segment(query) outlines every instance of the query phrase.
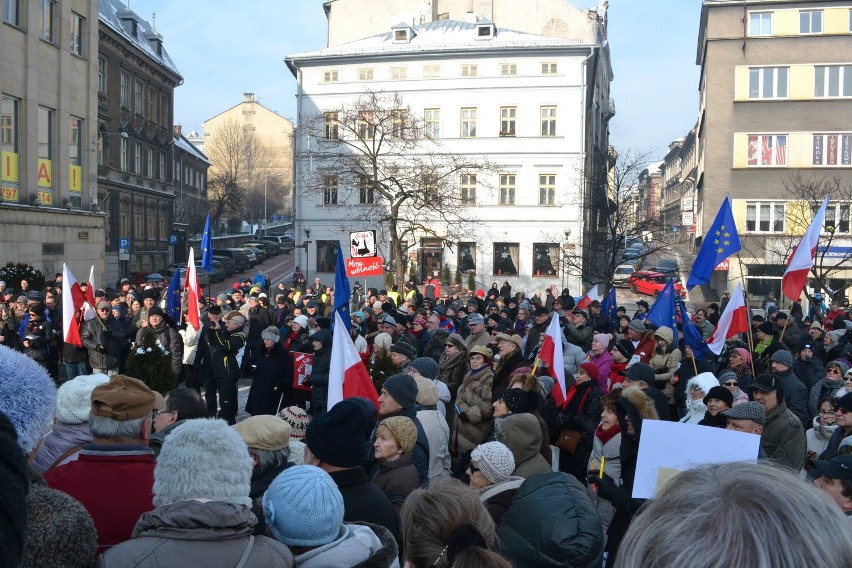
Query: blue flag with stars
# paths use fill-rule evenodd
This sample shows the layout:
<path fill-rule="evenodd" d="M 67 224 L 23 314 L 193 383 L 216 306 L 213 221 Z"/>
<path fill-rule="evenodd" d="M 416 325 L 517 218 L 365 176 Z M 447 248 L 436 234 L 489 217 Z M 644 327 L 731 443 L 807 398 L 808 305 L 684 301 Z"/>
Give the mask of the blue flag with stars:
<path fill-rule="evenodd" d="M 665 326 L 670 328 L 674 331 L 676 327 L 675 300 L 674 280 L 670 277 L 667 283 L 648 312 L 645 319 L 651 322 L 657 326 Z"/>
<path fill-rule="evenodd" d="M 705 285 L 709 283 L 714 268 L 730 256 L 740 251 L 742 247 L 733 216 L 730 198 L 727 194 L 714 221 L 704 239 L 692 267 L 687 283 L 687 289 L 689 290 L 698 285 Z"/>
<path fill-rule="evenodd" d="M 616 297 L 616 290 L 613 286 L 601 304 L 601 313 L 603 317 L 610 321 L 616 321 L 617 302 Z"/>
<path fill-rule="evenodd" d="M 677 299 L 677 303 L 681 315 L 681 319 L 683 335 L 683 344 L 691 348 L 695 360 L 700 360 L 709 349 L 703 338 L 702 334 L 695 326 L 689 318 L 689 316 L 681 299 Z"/>
<path fill-rule="evenodd" d="M 346 271 L 345 263 L 340 243 L 338 240 L 338 246 L 334 290 L 334 301 L 333 312 L 339 312 L 342 320 L 347 326 L 347 333 L 351 324 L 349 306 L 351 295 L 351 290 L 349 280 Z"/>
<path fill-rule="evenodd" d="M 168 286 L 165 297 L 166 303 L 166 313 L 171 317 L 174 322 L 180 322 L 180 317 L 182 299 L 181 295 L 182 289 L 181 270 L 177 269 Z"/>
<path fill-rule="evenodd" d="M 210 226 L 210 216 L 208 213 L 201 241 L 201 251 L 202 255 L 201 264 L 201 268 L 208 272 L 211 272 L 213 268 L 213 255 L 212 234 Z"/>

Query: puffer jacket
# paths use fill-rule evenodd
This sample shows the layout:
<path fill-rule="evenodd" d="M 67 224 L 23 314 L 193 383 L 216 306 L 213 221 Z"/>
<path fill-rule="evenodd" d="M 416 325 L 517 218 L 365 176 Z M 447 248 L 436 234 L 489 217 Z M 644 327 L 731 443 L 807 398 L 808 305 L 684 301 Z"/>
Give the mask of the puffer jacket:
<path fill-rule="evenodd" d="M 525 479 L 522 477 L 511 476 L 501 482 L 478 489 L 481 502 L 485 505 L 495 524 L 498 529 L 503 517 L 511 505 L 519 487 L 524 483 Z"/>
<path fill-rule="evenodd" d="M 118 369 L 121 358 L 126 337 L 125 327 L 110 314 L 105 321 L 97 317 L 87 321 L 83 324 L 80 335 L 83 345 L 88 351 L 90 367 L 98 369 Z M 100 344 L 102 349 L 97 348 Z"/>
<path fill-rule="evenodd" d="M 418 409 L 416 415 L 422 426 L 428 440 L 430 451 L 428 476 L 430 480 L 451 475 L 451 458 L 449 450 L 449 427 L 444 416 L 434 407 L 426 409 L 417 406 Z"/>
<path fill-rule="evenodd" d="M 169 351 L 171 358 L 171 367 L 176 377 L 179 377 L 182 369 L 183 361 L 183 340 L 179 333 L 162 321 L 159 326 L 155 327 L 148 325 L 139 329 L 137 333 L 135 344 L 140 347 L 144 342 L 147 335 L 154 334 L 154 339 L 159 342 L 162 347 Z"/>
<path fill-rule="evenodd" d="M 295 564 L 293 556 L 286 545 L 264 536 L 251 536 L 257 519 L 248 506 L 231 504 L 217 501 L 203 502 L 193 500 L 173 503 L 159 507 L 142 515 L 133 531 L 131 539 L 110 548 L 99 557 L 97 566 L 102 568 L 115 567 L 204 566 L 237 566 L 247 548 L 251 547 L 244 567 L 271 568 L 292 568 Z"/>
<path fill-rule="evenodd" d="M 707 408 L 703 401 L 703 397 L 695 400 L 690 397 L 694 386 L 700 389 L 706 397 L 712 387 L 719 386 L 719 382 L 712 373 L 706 372 L 695 376 L 688 381 L 686 390 L 687 396 L 685 411 L 686 413 L 680 421 L 682 423 L 697 424 L 704 419 Z"/>
<path fill-rule="evenodd" d="M 540 453 L 542 434 L 538 419 L 533 414 L 524 413 L 520 414 L 510 414 L 495 420 L 495 439 L 509 448 L 513 455 L 516 467 L 512 475 L 528 478 L 535 474 L 551 472 L 550 466 Z"/>
<path fill-rule="evenodd" d="M 458 408 L 458 415 L 454 423 L 455 428 L 452 438 L 452 449 L 455 454 L 463 454 L 469 451 L 482 442 L 491 425 L 493 413 L 491 398 L 493 377 L 493 373 L 489 366 L 475 373 L 470 372 L 463 382 L 457 393 L 456 404 Z"/>
<path fill-rule="evenodd" d="M 58 458 L 73 448 L 93 443 L 93 438 L 87 422 L 79 424 L 66 424 L 57 421 L 51 430 L 42 438 L 42 442 L 34 459 L 31 464 L 31 468 L 41 475 L 50 468 Z M 57 466 L 77 459 L 79 453 L 75 452 L 62 460 Z"/>
<path fill-rule="evenodd" d="M 502 547 L 501 552 L 515 568 L 582 567 L 599 566 L 604 545 L 604 535 L 600 520 L 581 483 L 571 476 L 559 471 L 534 475 L 528 478 L 518 490 L 511 506 L 503 517 L 499 530 L 499 537 Z"/>
<path fill-rule="evenodd" d="M 817 459 L 826 449 L 831 438 L 838 426 L 836 424 L 826 425 L 821 425 L 819 421 L 819 415 L 813 419 L 812 427 L 806 431 L 806 439 L 808 455 L 813 454 L 813 459 Z"/>
<path fill-rule="evenodd" d="M 339 530 L 338 537 L 332 542 L 308 551 L 295 557 L 295 561 L 300 568 L 323 568 L 341 566 L 351 566 L 355 568 L 399 568 L 398 549 L 393 537 L 389 531 L 381 526 L 364 523 L 344 523 Z"/>

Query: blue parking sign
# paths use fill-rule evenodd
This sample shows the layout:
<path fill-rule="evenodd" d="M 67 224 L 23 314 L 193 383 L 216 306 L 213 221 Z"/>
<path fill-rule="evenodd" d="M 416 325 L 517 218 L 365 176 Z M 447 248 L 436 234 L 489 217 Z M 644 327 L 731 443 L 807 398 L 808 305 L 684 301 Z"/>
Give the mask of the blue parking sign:
<path fill-rule="evenodd" d="M 130 239 L 128 238 L 120 238 L 118 241 L 118 249 L 128 251 L 130 248 Z"/>
<path fill-rule="evenodd" d="M 176 235 L 169 235 L 169 243 L 173 245 L 178 243 L 178 236 Z"/>

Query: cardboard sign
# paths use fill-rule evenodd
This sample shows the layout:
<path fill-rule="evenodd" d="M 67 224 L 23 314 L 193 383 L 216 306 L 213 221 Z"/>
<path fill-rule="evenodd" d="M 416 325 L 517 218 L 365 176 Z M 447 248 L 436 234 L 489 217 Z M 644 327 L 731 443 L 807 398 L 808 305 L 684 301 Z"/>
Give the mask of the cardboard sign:
<path fill-rule="evenodd" d="M 375 230 L 350 232 L 350 256 L 354 258 L 364 258 L 377 256 L 376 234 Z"/>
<path fill-rule="evenodd" d="M 304 384 L 307 377 L 311 376 L 312 368 L 313 355 L 299 352 L 293 352 L 294 363 L 293 386 L 296 389 L 307 391 L 311 391 L 312 387 Z"/>
<path fill-rule="evenodd" d="M 354 278 L 372 276 L 383 276 L 384 272 L 383 265 L 383 258 L 379 256 L 370 258 L 354 258 L 346 259 L 346 272 L 348 277 Z"/>

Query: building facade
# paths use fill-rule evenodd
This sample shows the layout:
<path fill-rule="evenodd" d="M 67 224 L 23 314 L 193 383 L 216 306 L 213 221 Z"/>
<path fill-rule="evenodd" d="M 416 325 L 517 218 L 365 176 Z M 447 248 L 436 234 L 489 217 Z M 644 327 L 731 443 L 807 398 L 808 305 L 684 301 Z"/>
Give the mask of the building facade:
<path fill-rule="evenodd" d="M 787 255 L 809 223 L 813 200 L 803 198 L 809 189 L 826 182 L 836 186 L 825 225 L 832 230 L 831 253 L 824 261 L 839 265 L 829 286 L 837 291 L 848 287 L 852 276 L 852 236 L 849 219 L 849 195 L 842 190 L 852 183 L 852 1 L 717 0 L 703 2 L 696 63 L 700 66 L 700 105 L 697 129 L 699 155 L 697 171 L 697 234 L 701 235 L 712 222 L 726 194 L 730 194 L 744 249 L 740 255 L 743 269 L 732 258 L 729 270 L 717 270 L 710 286 L 721 291 L 743 276 L 751 297 L 760 297 L 771 289 L 778 293 Z"/>
<path fill-rule="evenodd" d="M 0 177 L 0 223 L 4 228 L 3 245 L 0 249 L 0 265 L 12 261 L 30 264 L 50 278 L 61 269 L 65 258 L 75 259 L 69 268 L 72 272 L 87 274 L 90 266 L 95 265 L 96 274 L 103 275 L 104 217 L 99 211 L 96 184 L 97 99 L 94 95 L 97 76 L 98 1 L 92 0 L 72 0 L 60 2 L 48 0 L 4 0 L 0 36 Z"/>
<path fill-rule="evenodd" d="M 207 201 L 207 179 L 210 162 L 203 152 L 193 145 L 188 137 L 183 134 L 181 125 L 175 125 L 173 147 L 175 205 L 174 206 L 174 234 L 177 238 L 173 246 L 174 262 L 186 262 L 188 252 L 187 238 L 202 233 L 208 212 Z"/>
<path fill-rule="evenodd" d="M 695 208 L 695 182 L 697 165 L 696 132 L 694 127 L 687 135 L 672 142 L 662 163 L 659 167 L 661 176 L 661 210 L 660 217 L 662 230 L 666 232 L 670 241 L 678 244 L 688 250 L 692 249 L 695 236 L 694 212 Z"/>
<path fill-rule="evenodd" d="M 410 220 L 424 225 L 405 242 L 407 260 L 415 265 L 415 280 L 446 267 L 450 273 L 474 271 L 478 287 L 508 280 L 516 290 L 538 290 L 559 283 L 577 293 L 583 288 L 581 271 L 566 271 L 565 255 L 583 256 L 593 191 L 606 203 L 606 165 L 594 188 L 589 170 L 594 145 L 602 156 L 608 153 L 609 84 L 612 76 L 605 39 L 606 15 L 581 13 L 583 22 L 593 30 L 595 41 L 550 37 L 507 29 L 486 18 L 473 23 L 442 18 L 412 26 L 403 22 L 387 26 L 383 33 L 335 47 L 290 56 L 285 60 L 296 78 L 300 126 L 325 115 L 336 138 L 335 113 L 369 93 L 392 94 L 422 128 L 423 142 L 398 158 L 403 162 L 434 153 L 444 157 L 486 158 L 489 166 L 476 173 L 464 172 L 454 175 L 443 190 L 460 203 L 457 224 L 468 228 L 465 240 L 455 240 L 455 223 L 427 208 Z M 377 230 L 380 255 L 390 258 L 387 224 L 376 221 L 373 194 L 358 187 L 359 181 L 325 161 L 321 143 L 307 134 L 296 138 L 296 239 L 306 247 L 300 250 L 297 264 L 325 279 L 331 276 L 337 241 L 348 242 L 350 231 Z M 319 176 L 332 180 L 333 192 L 310 192 L 312 181 Z M 356 136 L 375 141 L 370 126 Z M 332 14 L 340 5 L 333 1 Z"/>

